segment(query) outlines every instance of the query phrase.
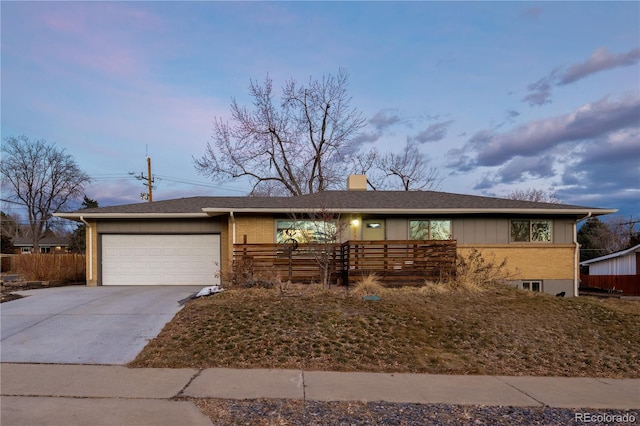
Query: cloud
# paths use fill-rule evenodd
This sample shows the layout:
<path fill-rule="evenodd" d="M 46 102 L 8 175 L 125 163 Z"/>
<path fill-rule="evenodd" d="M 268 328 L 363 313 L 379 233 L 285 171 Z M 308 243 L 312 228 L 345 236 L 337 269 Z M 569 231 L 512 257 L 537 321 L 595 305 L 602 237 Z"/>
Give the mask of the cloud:
<path fill-rule="evenodd" d="M 562 203 L 620 209 L 623 214 L 640 214 L 639 196 L 640 168 L 640 99 L 636 97 L 613 101 L 605 99 L 584 106 L 569 114 L 529 123 L 503 134 L 485 130 L 476 133 L 464 147 L 450 150 L 448 166 L 456 173 L 474 171 L 479 166 L 486 166 L 485 170 L 473 189 L 489 194 L 532 185 L 541 185 L 557 193 Z"/>
<path fill-rule="evenodd" d="M 608 132 L 619 130 L 631 126 L 638 126 L 640 118 L 640 97 L 636 96 L 616 102 L 610 101 L 606 98 L 583 106 L 572 113 L 557 117 L 531 122 L 504 134 L 493 134 L 486 132 L 480 132 L 473 136 L 468 145 L 469 149 L 476 152 L 476 166 L 494 166 L 502 164 L 517 156 L 527 156 L 538 155 L 560 144 L 585 140 L 603 135 Z"/>
<path fill-rule="evenodd" d="M 590 141 L 572 152 L 570 157 L 567 157 L 567 165 L 560 177 L 558 195 L 565 202 L 582 205 L 591 205 L 617 208 L 626 213 L 637 215 L 640 211 L 640 189 L 638 185 L 640 177 L 640 129 L 634 128 L 613 132 L 605 137 Z M 612 205 L 612 200 L 616 200 L 616 204 Z"/>
<path fill-rule="evenodd" d="M 583 62 L 575 63 L 567 67 L 562 67 L 556 68 L 547 75 L 535 82 L 528 85 L 527 89 L 529 92 L 522 100 L 532 106 L 540 106 L 551 103 L 552 88 L 555 86 L 563 86 L 577 81 L 599 72 L 619 67 L 633 65 L 640 61 L 640 48 L 632 49 L 625 53 L 615 54 L 609 52 L 607 48 L 602 47 L 593 51 L 589 58 Z"/>
<path fill-rule="evenodd" d="M 509 120 L 513 120 L 519 116 L 520 116 L 520 114 L 517 110 L 513 109 L 511 109 L 506 112 L 506 119 Z"/>
<path fill-rule="evenodd" d="M 595 50 L 585 62 L 573 64 L 564 73 L 557 84 L 564 85 L 577 81 L 590 75 L 598 72 L 623 66 L 628 66 L 637 63 L 640 59 L 640 48 L 633 49 L 625 53 L 617 54 L 613 54 L 603 47 Z"/>
<path fill-rule="evenodd" d="M 356 146 L 367 143 L 373 143 L 379 140 L 388 129 L 397 124 L 403 122 L 403 119 L 397 114 L 395 109 L 386 108 L 388 109 L 383 109 L 374 114 L 371 118 L 367 120 L 368 124 L 373 127 L 373 131 L 365 131 L 361 133 L 353 139 L 352 143 Z"/>
<path fill-rule="evenodd" d="M 377 112 L 373 117 L 368 120 L 369 124 L 373 125 L 377 131 L 383 131 L 388 128 L 402 121 L 399 115 L 394 113 L 395 110 L 389 109 L 384 109 Z"/>
<path fill-rule="evenodd" d="M 527 102 L 530 106 L 540 106 L 551 102 L 551 89 L 553 82 L 555 78 L 555 70 L 550 75 L 546 76 L 534 83 L 529 84 L 527 88 L 531 93 L 524 97 L 523 101 Z"/>
<path fill-rule="evenodd" d="M 495 187 L 495 185 L 520 183 L 529 181 L 533 179 L 548 178 L 553 178 L 556 174 L 555 165 L 558 159 L 549 153 L 548 155 L 537 157 L 519 157 L 512 160 L 496 171 L 485 173 L 483 177 L 473 188 L 477 190 L 483 190 Z"/>
<path fill-rule="evenodd" d="M 356 146 L 367 143 L 373 143 L 377 141 L 381 138 L 383 133 L 380 131 L 376 131 L 372 132 L 363 132 L 359 134 L 353 138 L 352 143 Z"/>
<path fill-rule="evenodd" d="M 553 165 L 554 163 L 552 155 L 544 155 L 546 156 L 534 157 L 519 157 L 512 160 L 503 167 L 501 169 L 498 173 L 502 182 L 520 182 L 532 178 L 541 178 L 552 177 L 555 175 Z"/>
<path fill-rule="evenodd" d="M 418 133 L 418 134 L 412 137 L 411 139 L 420 143 L 435 142 L 439 141 L 445 138 L 449 127 L 453 122 L 453 120 L 449 120 L 442 122 L 436 123 L 429 125 L 427 129 Z"/>

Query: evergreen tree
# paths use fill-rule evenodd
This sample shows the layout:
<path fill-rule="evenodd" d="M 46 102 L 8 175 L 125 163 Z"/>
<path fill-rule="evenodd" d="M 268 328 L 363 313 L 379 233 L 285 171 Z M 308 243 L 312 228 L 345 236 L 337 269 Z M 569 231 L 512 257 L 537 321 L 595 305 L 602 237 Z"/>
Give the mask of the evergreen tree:
<path fill-rule="evenodd" d="M 74 253 L 85 253 L 86 247 L 86 225 L 83 223 L 79 223 L 70 238 L 69 250 Z M 98 202 L 89 198 L 85 195 L 83 199 L 82 205 L 82 209 L 94 208 L 98 208 Z"/>

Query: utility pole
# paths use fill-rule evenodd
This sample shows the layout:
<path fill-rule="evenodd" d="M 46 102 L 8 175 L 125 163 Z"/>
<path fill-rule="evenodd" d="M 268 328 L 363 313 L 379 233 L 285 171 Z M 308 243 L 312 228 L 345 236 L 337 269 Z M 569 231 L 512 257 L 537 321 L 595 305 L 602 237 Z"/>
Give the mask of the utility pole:
<path fill-rule="evenodd" d="M 145 181 L 147 182 L 142 184 L 148 187 L 148 192 L 140 194 L 142 200 L 146 200 L 149 202 L 153 202 L 153 184 L 155 180 L 152 175 L 151 168 L 151 158 L 147 155 L 147 173 L 146 177 L 142 172 L 138 175 L 134 177 L 138 180 Z M 130 175 L 134 175 L 134 172 L 129 172 Z"/>
<path fill-rule="evenodd" d="M 151 172 L 151 158 L 147 157 L 148 174 L 147 179 L 147 183 L 149 199 L 148 201 L 151 202 L 153 201 L 153 180 Z"/>

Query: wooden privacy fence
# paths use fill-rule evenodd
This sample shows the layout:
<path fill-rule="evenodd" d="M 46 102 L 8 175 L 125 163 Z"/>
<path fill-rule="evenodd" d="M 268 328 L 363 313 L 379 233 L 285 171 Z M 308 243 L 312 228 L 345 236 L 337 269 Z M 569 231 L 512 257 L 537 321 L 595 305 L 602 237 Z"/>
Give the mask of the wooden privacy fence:
<path fill-rule="evenodd" d="M 581 280 L 580 287 L 593 288 L 616 292 L 625 295 L 629 295 L 640 296 L 640 275 L 593 275 L 581 274 Z"/>
<path fill-rule="evenodd" d="M 421 284 L 426 280 L 436 281 L 455 274 L 457 244 L 455 240 L 384 240 L 382 241 L 349 241 L 341 245 L 342 278 L 345 283 L 369 274 L 374 273 L 388 286 L 411 284 Z"/>
<path fill-rule="evenodd" d="M 80 282 L 85 281 L 86 272 L 84 254 L 21 254 L 12 256 L 11 268 L 11 272 L 22 275 L 26 280 L 49 281 L 57 281 Z"/>
<path fill-rule="evenodd" d="M 457 245 L 455 240 L 438 241 L 424 240 L 386 240 L 382 241 L 349 241 L 342 244 L 300 244 L 295 247 L 270 244 L 234 244 L 234 268 L 237 273 L 241 269 L 250 269 L 252 273 L 275 276 L 295 282 L 322 282 L 323 268 L 327 267 L 330 280 L 334 283 L 339 277 L 346 286 L 355 279 L 374 273 L 389 286 L 421 283 L 425 280 L 437 280 L 455 274 L 456 252 Z"/>
<path fill-rule="evenodd" d="M 339 271 L 339 246 L 335 244 L 300 244 L 295 247 L 281 244 L 235 244 L 234 249 L 234 269 L 237 273 L 240 269 L 264 276 L 277 276 L 284 281 L 289 280 L 293 282 L 322 282 L 323 265 L 327 265 L 331 279 L 335 279 Z"/>

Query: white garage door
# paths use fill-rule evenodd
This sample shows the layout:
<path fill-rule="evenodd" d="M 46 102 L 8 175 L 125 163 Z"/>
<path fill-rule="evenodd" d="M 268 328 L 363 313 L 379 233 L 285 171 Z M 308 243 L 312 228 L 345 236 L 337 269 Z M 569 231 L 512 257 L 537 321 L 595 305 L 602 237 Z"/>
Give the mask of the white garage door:
<path fill-rule="evenodd" d="M 102 285 L 198 285 L 207 286 L 219 284 L 220 246 L 220 236 L 212 234 L 186 235 L 139 235 L 105 234 L 102 238 Z"/>

